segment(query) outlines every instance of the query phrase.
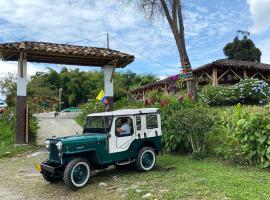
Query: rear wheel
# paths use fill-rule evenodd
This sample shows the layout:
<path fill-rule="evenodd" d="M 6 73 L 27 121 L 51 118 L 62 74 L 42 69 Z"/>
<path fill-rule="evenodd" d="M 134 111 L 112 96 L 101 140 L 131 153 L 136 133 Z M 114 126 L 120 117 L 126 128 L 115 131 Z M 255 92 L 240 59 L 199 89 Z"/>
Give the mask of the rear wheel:
<path fill-rule="evenodd" d="M 55 183 L 63 179 L 62 178 L 62 177 L 57 176 L 53 176 L 53 175 L 48 173 L 44 173 L 43 175 L 42 173 L 43 178 L 48 182 L 53 183 Z"/>
<path fill-rule="evenodd" d="M 87 183 L 90 177 L 90 166 L 89 162 L 85 159 L 81 158 L 71 160 L 66 167 L 64 174 L 64 181 L 66 185 L 73 189 L 78 189 L 84 187 Z"/>
<path fill-rule="evenodd" d="M 136 166 L 139 171 L 147 171 L 151 170 L 155 166 L 156 158 L 155 150 L 153 148 L 147 147 L 143 147 L 138 153 L 136 159 Z"/>

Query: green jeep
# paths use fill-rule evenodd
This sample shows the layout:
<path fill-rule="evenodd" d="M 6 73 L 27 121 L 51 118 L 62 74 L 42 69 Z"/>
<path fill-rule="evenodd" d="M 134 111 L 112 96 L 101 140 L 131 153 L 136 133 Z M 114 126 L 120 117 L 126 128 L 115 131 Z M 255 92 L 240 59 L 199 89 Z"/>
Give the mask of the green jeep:
<path fill-rule="evenodd" d="M 156 155 L 161 152 L 161 122 L 159 109 L 155 108 L 145 108 L 143 109 L 128 109 L 109 112 L 95 113 L 87 115 L 83 133 L 72 136 L 50 138 L 45 141 L 45 145 L 49 152 L 49 158 L 46 162 L 36 165 L 36 169 L 40 171 L 46 181 L 51 182 L 56 182 L 63 179 L 66 184 L 73 189 L 77 189 L 86 185 L 90 177 L 90 173 L 94 170 L 98 170 L 106 168 L 112 164 L 119 168 L 130 165 L 134 165 L 140 171 L 149 171 L 154 167 L 156 160 Z"/>

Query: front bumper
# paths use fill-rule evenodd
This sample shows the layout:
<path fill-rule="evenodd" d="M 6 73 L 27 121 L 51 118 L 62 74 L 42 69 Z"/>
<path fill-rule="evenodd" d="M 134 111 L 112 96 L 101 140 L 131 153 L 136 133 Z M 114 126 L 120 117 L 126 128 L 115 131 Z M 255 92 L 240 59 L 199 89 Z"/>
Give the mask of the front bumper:
<path fill-rule="evenodd" d="M 65 167 L 66 166 L 60 165 L 58 165 L 54 163 L 44 162 L 40 163 L 42 164 L 36 165 L 36 167 L 35 168 L 40 171 L 41 174 L 52 174 L 56 176 L 60 176 L 63 175 Z"/>

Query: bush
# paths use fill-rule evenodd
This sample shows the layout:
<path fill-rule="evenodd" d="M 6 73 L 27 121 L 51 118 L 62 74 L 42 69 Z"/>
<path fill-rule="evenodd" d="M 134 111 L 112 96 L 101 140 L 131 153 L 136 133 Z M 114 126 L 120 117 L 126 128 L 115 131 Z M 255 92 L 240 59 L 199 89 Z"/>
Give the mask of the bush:
<path fill-rule="evenodd" d="M 167 106 L 161 110 L 162 121 L 163 139 L 163 145 L 166 150 L 170 152 L 173 151 L 180 151 L 183 153 L 188 152 L 192 152 L 194 158 L 199 159 L 205 156 L 205 147 L 208 135 L 213 130 L 214 124 L 214 119 L 210 109 L 194 104 L 183 104 L 179 103 L 173 103 Z"/>
<path fill-rule="evenodd" d="M 9 127 L 10 131 L 12 132 L 12 136 L 10 140 L 4 140 L 5 142 L 10 143 L 10 141 L 13 141 L 12 144 L 15 144 L 15 139 L 16 125 L 16 121 L 15 108 L 9 108 L 9 109 L 5 111 L 3 115 L 1 116 L 0 121 L 3 125 Z M 38 120 L 30 111 L 29 114 L 29 128 L 28 126 L 29 142 L 31 143 L 35 143 L 36 141 L 36 137 L 38 129 Z"/>
<path fill-rule="evenodd" d="M 220 129 L 224 134 L 223 141 L 217 149 L 225 158 L 241 164 L 256 165 L 262 168 L 270 167 L 270 134 L 269 136 L 270 128 L 270 110 L 268 106 L 264 109 L 260 109 L 260 112 L 251 112 L 251 109 L 247 109 L 240 106 L 240 103 L 230 112 L 226 112 L 222 114 L 220 124 Z"/>
<path fill-rule="evenodd" d="M 204 87 L 201 92 L 198 93 L 199 100 L 212 106 L 217 106 L 236 105 L 237 103 L 246 104 L 265 104 L 268 102 L 268 98 L 270 93 L 268 84 L 265 81 L 256 79 L 244 79 L 239 82 L 239 83 L 232 86 L 224 87 L 221 86 L 217 87 L 208 86 L 210 87 Z"/>

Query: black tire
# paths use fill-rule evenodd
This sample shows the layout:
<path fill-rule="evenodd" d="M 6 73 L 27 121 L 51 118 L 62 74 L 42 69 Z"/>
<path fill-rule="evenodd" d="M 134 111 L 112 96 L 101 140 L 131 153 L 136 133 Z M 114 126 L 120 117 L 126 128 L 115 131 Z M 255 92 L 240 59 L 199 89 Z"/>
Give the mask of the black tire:
<path fill-rule="evenodd" d="M 54 183 L 58 182 L 62 180 L 62 177 L 56 176 L 52 176 L 54 175 L 47 173 L 42 174 L 43 177 L 47 182 Z"/>
<path fill-rule="evenodd" d="M 64 176 L 63 178 L 66 185 L 72 189 L 76 190 L 77 189 L 84 187 L 86 185 L 90 178 L 90 166 L 89 162 L 85 159 L 81 158 L 77 158 L 72 160 L 71 160 L 66 167 L 64 172 Z M 76 175 L 80 176 L 82 174 L 78 174 L 75 171 L 78 166 L 79 168 L 79 171 L 83 171 L 80 168 L 84 168 L 84 170 L 86 170 L 82 176 L 86 176 L 85 178 L 83 177 L 80 178 L 83 179 L 82 182 L 76 181 L 74 178 L 78 177 Z M 88 174 L 85 174 L 86 173 Z M 75 177 L 74 176 L 75 174 Z"/>
<path fill-rule="evenodd" d="M 144 147 L 140 149 L 138 153 L 135 161 L 136 167 L 139 171 L 149 171 L 154 168 L 156 161 L 156 154 L 154 149 L 150 147 Z M 146 158 L 145 159 L 150 162 L 144 163 L 143 160 L 144 156 L 148 157 Z"/>

